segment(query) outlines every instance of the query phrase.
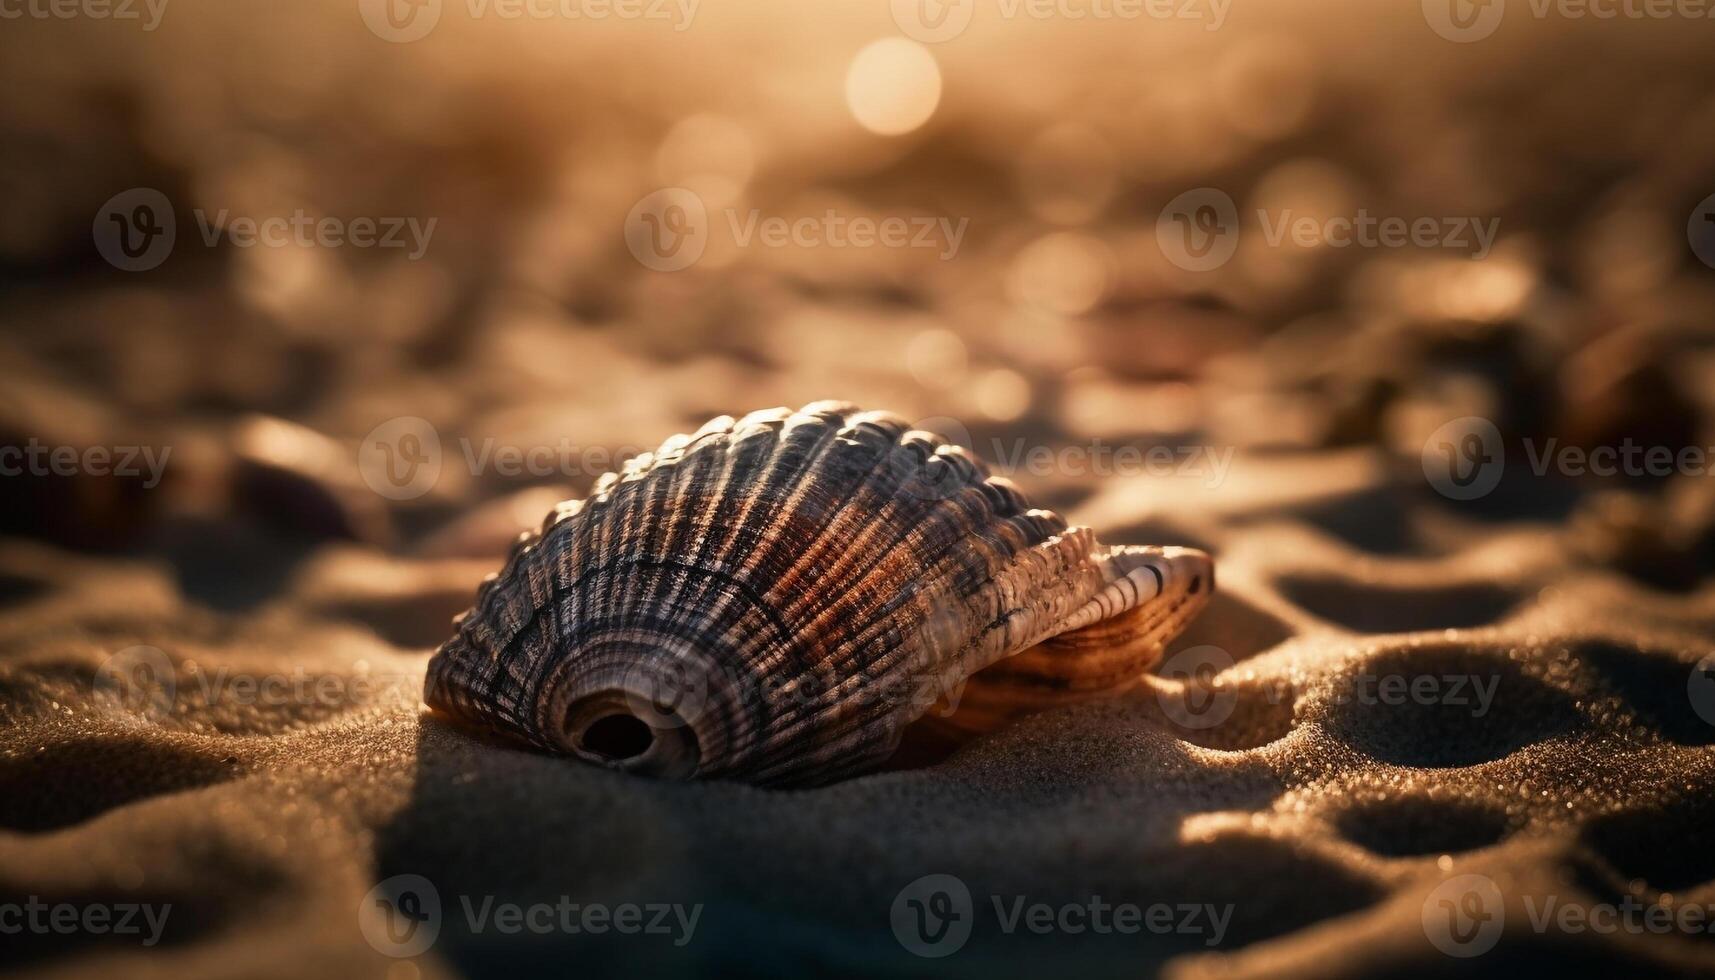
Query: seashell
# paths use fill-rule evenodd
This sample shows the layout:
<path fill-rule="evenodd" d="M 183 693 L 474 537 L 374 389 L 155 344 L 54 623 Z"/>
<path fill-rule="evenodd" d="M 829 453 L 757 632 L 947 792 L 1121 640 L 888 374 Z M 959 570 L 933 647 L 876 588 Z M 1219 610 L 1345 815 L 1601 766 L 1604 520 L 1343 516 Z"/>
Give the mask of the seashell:
<path fill-rule="evenodd" d="M 1101 547 L 1091 532 L 1029 505 L 1021 493 L 963 450 L 888 414 L 820 401 L 794 413 L 784 409 L 720 417 L 599 479 L 587 501 L 565 501 L 520 542 L 428 665 L 425 701 L 451 718 L 611 768 L 671 778 L 727 778 L 762 784 L 815 784 L 872 768 L 890 756 L 908 725 L 982 669 L 1029 650 L 1031 670 L 1009 674 L 1006 690 L 1028 677 L 1043 691 L 1081 699 L 1134 687 L 1168 640 L 1202 608 L 1214 586 L 1211 559 L 1192 548 Z M 983 713 L 996 724 L 1010 713 L 991 697 Z"/>

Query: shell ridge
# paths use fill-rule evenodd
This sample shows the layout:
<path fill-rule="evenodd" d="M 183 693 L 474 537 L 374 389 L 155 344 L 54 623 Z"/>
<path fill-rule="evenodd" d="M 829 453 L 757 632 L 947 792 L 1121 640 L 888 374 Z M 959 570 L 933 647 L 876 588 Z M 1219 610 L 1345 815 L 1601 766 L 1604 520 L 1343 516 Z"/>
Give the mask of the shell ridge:
<path fill-rule="evenodd" d="M 896 534 L 871 561 L 871 566 L 886 560 L 887 554 L 918 525 L 908 521 L 889 521 L 882 514 L 860 526 L 856 539 L 842 532 L 848 527 L 841 517 L 867 500 L 866 494 L 873 488 L 878 474 L 886 474 L 889 468 L 883 466 L 901 449 L 898 440 L 906 433 L 901 419 L 881 413 L 869 413 L 862 423 L 842 427 L 838 445 L 855 449 L 867 448 L 865 441 L 852 434 L 869 427 L 880 441 L 865 457 L 866 462 L 837 488 L 843 493 L 838 506 L 830 508 L 829 518 L 818 527 L 816 542 L 811 551 L 799 555 L 790 568 L 808 569 L 810 553 L 819 557 L 829 549 L 837 549 L 846 565 L 874 552 L 869 543 L 873 538 L 891 533 Z M 804 719 L 813 722 L 824 716 L 829 699 L 838 706 L 837 691 L 824 692 L 822 702 L 810 703 L 800 698 L 787 705 L 780 718 L 790 731 L 799 726 L 792 719 Z M 777 669 L 793 652 L 789 651 L 759 651 L 761 673 Z M 804 665 L 823 675 L 837 670 L 841 664 L 829 658 L 839 655 L 837 650 L 823 653 L 822 659 L 813 664 L 799 656 Z M 773 600 L 782 587 L 795 585 L 802 576 L 781 576 L 769 594 Z M 866 585 L 861 574 L 844 596 L 862 595 Z M 922 457 L 929 444 L 919 441 L 907 449 Z M 884 628 L 893 610 L 885 610 L 878 618 Z M 815 628 L 800 621 L 796 629 L 814 634 Z M 901 593 L 901 598 L 910 598 L 912 593 Z"/>
<path fill-rule="evenodd" d="M 870 628 L 885 624 L 873 611 L 863 606 L 873 589 L 871 581 L 877 571 L 887 564 L 902 542 L 922 533 L 922 525 L 910 521 L 889 519 L 885 513 L 870 522 L 860 537 L 852 541 L 840 561 L 827 575 L 851 582 L 850 586 L 819 597 L 810 608 L 793 607 L 784 614 L 786 619 L 802 631 L 814 634 L 836 620 L 871 624 Z M 820 666 L 824 669 L 839 668 L 868 636 L 866 631 L 824 652 Z M 915 587 L 896 591 L 896 601 L 902 603 L 920 596 L 920 590 Z M 872 547 L 871 540 L 877 537 L 887 538 L 880 547 Z"/>
<path fill-rule="evenodd" d="M 648 556 L 672 554 L 687 509 L 674 504 L 684 498 L 685 485 L 697 479 L 697 462 L 682 452 L 663 461 L 661 465 L 641 486 L 638 493 L 642 498 L 638 515 L 633 522 L 636 527 L 636 538 L 627 547 L 627 553 Z M 666 593 L 659 595 L 649 590 L 635 587 L 620 590 L 621 619 L 626 620 L 655 605 L 670 610 L 678 608 L 677 604 L 666 600 L 680 580 L 671 576 L 666 584 Z"/>
<path fill-rule="evenodd" d="M 730 589 L 744 594 L 774 630 L 777 642 L 789 642 L 793 632 L 767 608 L 760 595 L 735 576 L 711 568 L 693 566 L 681 560 L 624 556 L 620 554 L 600 567 L 590 569 L 569 585 L 557 589 L 554 598 L 534 610 L 530 619 L 498 654 L 500 663 L 513 663 L 533 659 L 517 657 L 518 650 L 535 635 L 542 635 L 545 617 L 551 619 L 549 610 L 558 607 L 564 599 L 585 594 L 600 580 L 603 572 L 611 574 L 618 567 L 640 567 L 652 570 L 670 570 L 699 575 L 719 581 Z M 569 650 L 575 650 L 609 628 L 636 625 L 635 619 L 609 614 L 602 616 L 582 616 L 560 645 Z M 539 691 L 557 664 L 543 663 L 540 670 L 520 678 L 520 686 L 533 693 Z M 552 661 L 544 656 L 540 661 Z"/>
<path fill-rule="evenodd" d="M 713 492 L 706 496 L 706 504 L 696 511 L 694 553 L 688 560 L 691 568 L 704 569 L 716 564 L 711 556 L 730 541 L 730 533 L 742 525 L 755 500 L 739 491 L 750 483 L 754 473 L 771 459 L 788 412 L 784 408 L 750 413 L 738 421 L 719 443 L 721 465 Z M 691 581 L 691 575 L 684 575 L 669 591 L 669 600 L 675 607 L 686 604 L 685 591 Z M 748 752 L 755 725 L 733 738 L 736 753 Z M 737 513 L 723 519 L 722 512 L 735 508 Z"/>
<path fill-rule="evenodd" d="M 828 516 L 818 527 L 813 539 L 788 570 L 797 573 L 780 576 L 769 590 L 771 602 L 801 591 L 801 586 L 806 576 L 814 575 L 816 566 L 825 560 L 827 553 L 851 544 L 847 535 L 831 533 L 845 528 L 847 515 L 863 502 L 865 493 L 882 470 L 882 464 L 888 460 L 898 435 L 882 425 L 888 419 L 867 419 L 857 416 L 861 421 L 850 422 L 842 430 L 840 439 L 847 440 L 846 432 L 860 433 L 868 431 L 876 433 L 873 448 L 853 435 L 847 444 L 869 452 L 869 462 L 859 471 L 854 471 L 854 477 L 833 506 L 828 509 Z M 872 416 L 886 413 L 863 413 Z M 902 433 L 904 424 L 897 423 Z"/>
<path fill-rule="evenodd" d="M 748 514 L 753 501 L 734 491 L 746 484 L 753 467 L 765 463 L 778 439 L 779 425 L 752 421 L 756 413 L 751 413 L 738 423 L 724 442 L 721 476 L 713 493 L 708 496 L 707 518 L 697 522 L 698 537 L 695 564 L 702 565 L 707 563 L 710 550 L 717 542 L 716 529 L 729 530 L 738 526 Z M 718 519 L 725 502 L 737 499 L 739 509 L 731 521 Z"/>
<path fill-rule="evenodd" d="M 758 523 L 754 513 L 759 505 L 767 507 L 770 526 L 790 503 L 776 499 L 779 492 L 757 492 L 757 487 L 793 486 L 836 430 L 818 416 L 792 415 L 777 421 L 771 412 L 759 427 L 771 436 L 765 444 L 758 445 L 755 466 L 744 471 L 758 477 L 745 485 L 742 508 L 736 519 L 726 524 L 734 534 L 721 540 L 708 534 L 695 564 L 677 563 L 682 571 L 716 572 L 707 551 L 719 541 L 732 554 L 754 554 L 755 544 L 743 541 L 748 531 Z M 796 648 L 791 632 L 781 627 L 773 609 L 751 587 L 752 568 L 742 566 L 720 573 L 736 587 L 714 592 L 709 607 L 700 614 L 701 627 L 722 624 L 732 613 L 736 600 L 743 595 L 776 625 L 775 638 L 752 656 L 777 647 L 785 658 Z M 725 663 L 722 668 L 733 672 L 741 684 L 748 683 L 756 671 L 752 663 Z M 741 755 L 750 748 L 747 743 L 734 747 L 735 754 Z M 642 590 L 626 590 L 637 596 L 638 603 L 643 602 Z M 768 707 L 760 703 L 753 705 L 757 711 L 766 712 Z M 766 725 L 768 719 L 762 716 L 755 727 Z M 707 637 L 706 628 L 692 634 Z M 723 494 L 715 498 L 716 503 L 729 497 Z"/>
<path fill-rule="evenodd" d="M 731 416 L 721 416 L 700 428 L 687 455 L 685 477 L 688 484 L 694 487 L 718 466 L 722 476 L 709 500 L 710 514 L 717 510 L 733 463 L 733 456 L 730 450 L 734 421 Z M 689 553 L 704 535 L 703 511 L 687 506 L 676 508 L 675 526 L 666 536 L 663 553 Z M 678 580 L 663 599 L 671 608 L 682 601 L 684 580 Z"/>
<path fill-rule="evenodd" d="M 856 574 L 854 586 L 839 601 L 828 604 L 814 620 L 799 625 L 800 629 L 814 634 L 825 631 L 829 622 L 848 622 L 863 624 L 824 656 L 823 669 L 846 677 L 842 687 L 851 688 L 894 675 L 910 682 L 934 652 L 904 641 L 923 630 L 939 607 L 948 604 L 968 621 L 967 597 L 978 593 L 992 576 L 961 581 L 951 576 L 934 574 L 948 563 L 960 561 L 960 547 L 976 547 L 975 535 L 955 533 L 963 528 L 982 527 L 986 533 L 995 529 L 982 519 L 991 514 L 991 499 L 976 484 L 937 504 L 936 510 L 957 509 L 960 520 L 946 514 L 948 538 L 920 563 L 924 570 L 908 589 L 879 590 L 868 585 L 872 573 L 885 566 L 900 546 L 925 537 L 936 521 L 907 525 L 900 536 L 863 571 Z M 1004 553 L 1003 565 L 1018 548 L 998 542 L 986 543 L 997 559 Z M 870 659 L 862 672 L 845 669 L 863 661 L 865 652 L 876 649 L 889 650 L 887 655 Z M 964 555 L 964 563 L 990 569 L 998 563 L 992 559 L 976 562 Z M 931 591 L 917 585 L 918 581 L 947 583 Z"/>
<path fill-rule="evenodd" d="M 744 511 L 734 525 L 737 532 L 730 547 L 733 553 L 751 556 L 757 553 L 766 536 L 780 520 L 780 514 L 805 491 L 802 476 L 826 443 L 837 434 L 837 428 L 818 415 L 794 415 L 778 435 L 774 452 L 769 457 L 772 463 L 764 469 L 761 482 L 753 486 Z M 756 523 L 751 512 L 759 500 L 768 507 L 766 523 L 746 540 L 747 533 Z M 710 615 L 723 614 L 727 599 L 719 597 Z M 742 571 L 742 577 L 748 581 L 755 569 L 747 566 Z M 784 496 L 777 487 L 782 485 L 789 488 Z M 793 444 L 794 435 L 803 442 Z"/>
<path fill-rule="evenodd" d="M 923 610 L 913 622 L 926 621 L 934 602 L 917 587 L 871 598 L 873 576 L 890 561 L 902 543 L 938 527 L 938 522 L 908 519 L 913 515 L 891 513 L 905 506 L 896 494 L 888 496 L 890 506 L 870 521 L 859 539 L 845 544 L 845 566 L 865 560 L 862 570 L 851 574 L 853 585 L 811 610 L 815 618 L 795 621 L 798 630 L 815 635 L 836 618 L 866 624 L 860 634 L 823 653 L 818 670 L 837 674 L 867 650 L 879 647 L 896 651 L 910 650 L 898 616 L 912 604 Z M 906 499 L 921 504 L 926 515 L 952 508 L 963 510 L 956 527 L 979 526 L 993 503 L 980 484 L 968 482 L 977 469 L 968 466 L 955 472 L 965 482 L 958 494 L 942 499 L 921 492 Z M 871 475 L 902 451 L 919 464 L 901 483 L 916 479 L 928 483 L 930 464 L 944 449 L 925 433 L 907 432 L 871 463 Z M 869 680 L 851 678 L 828 693 L 817 703 L 795 702 L 782 714 L 783 735 L 824 720 L 843 703 L 835 694 Z M 901 657 L 871 664 L 866 674 L 885 677 L 903 662 L 909 670 L 910 653 L 902 653 Z M 951 534 L 935 554 L 946 553 L 959 545 L 959 534 Z M 871 537 L 894 534 L 880 549 L 867 546 Z M 759 665 L 765 671 L 780 667 L 776 659 Z M 868 486 L 869 480 L 858 481 L 859 490 Z"/>
<path fill-rule="evenodd" d="M 1094 569 L 1088 561 L 1092 535 L 1080 527 L 1077 533 L 1056 536 L 1038 544 L 998 574 L 994 594 L 1001 607 L 992 621 L 968 642 L 961 658 L 972 672 L 982 670 L 1051 636 L 1060 619 L 1094 587 Z M 1023 616 L 1033 628 L 1022 634 L 1009 628 Z"/>
<path fill-rule="evenodd" d="M 937 510 L 949 495 L 935 489 L 924 474 L 936 449 L 925 433 L 911 431 L 902 436 L 889 454 L 887 472 L 900 474 L 862 533 L 852 542 L 826 576 L 843 579 L 848 577 L 860 586 L 922 519 Z M 846 597 L 846 593 L 814 593 L 806 589 L 794 604 L 785 611 L 789 620 L 812 623 L 824 615 L 828 606 L 838 604 Z M 875 559 L 866 561 L 871 538 L 895 533 Z M 918 465 L 907 471 L 902 466 L 914 459 Z M 919 508 L 923 513 L 909 513 L 907 507 Z M 853 569 L 861 564 L 862 570 L 852 577 Z"/>
<path fill-rule="evenodd" d="M 935 581 L 945 558 L 975 537 L 983 537 L 995 528 L 991 518 L 1000 516 L 993 509 L 994 498 L 986 490 L 984 483 L 967 483 L 956 493 L 933 500 L 917 520 L 908 520 L 909 515 L 891 515 L 885 509 L 871 525 L 876 532 L 897 524 L 900 532 L 859 569 L 849 567 L 869 549 L 854 546 L 848 553 L 853 560 L 830 571 L 853 583 L 850 589 L 834 594 L 808 598 L 814 605 L 801 611 L 796 608 L 789 610 L 788 619 L 813 632 L 836 618 L 863 621 L 868 615 L 854 615 L 846 608 L 855 596 L 861 595 L 895 558 L 895 553 L 914 540 L 921 541 L 929 530 L 946 530 L 948 538 L 928 553 L 921 547 L 912 548 L 918 555 L 916 564 L 923 569 L 921 579 Z M 921 590 L 914 589 L 900 595 L 921 595 Z M 980 588 L 982 583 L 977 581 L 971 588 Z"/>

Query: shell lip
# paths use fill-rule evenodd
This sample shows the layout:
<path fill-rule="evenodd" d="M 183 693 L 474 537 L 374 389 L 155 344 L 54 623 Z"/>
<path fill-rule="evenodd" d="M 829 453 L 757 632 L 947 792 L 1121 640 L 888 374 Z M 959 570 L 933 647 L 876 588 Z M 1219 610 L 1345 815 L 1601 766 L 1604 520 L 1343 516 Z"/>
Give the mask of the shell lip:
<path fill-rule="evenodd" d="M 711 712 L 719 712 L 723 686 L 711 660 L 683 641 L 656 635 L 609 639 L 588 649 L 584 656 L 570 658 L 553 684 L 539 727 L 554 747 L 589 763 L 626 772 L 670 779 L 695 779 L 722 749 Z"/>
<path fill-rule="evenodd" d="M 616 770 L 670 779 L 689 779 L 695 776 L 701 764 L 700 744 L 693 727 L 670 712 L 654 711 L 638 712 L 638 693 L 615 688 L 586 694 L 569 704 L 560 734 L 562 747 L 584 761 Z"/>

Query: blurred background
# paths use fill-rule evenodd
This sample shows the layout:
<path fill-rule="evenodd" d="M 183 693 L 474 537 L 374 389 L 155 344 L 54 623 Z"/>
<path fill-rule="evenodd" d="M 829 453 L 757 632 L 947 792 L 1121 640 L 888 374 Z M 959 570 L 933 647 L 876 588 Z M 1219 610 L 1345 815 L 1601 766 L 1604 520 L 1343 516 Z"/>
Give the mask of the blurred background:
<path fill-rule="evenodd" d="M 1464 971 L 1424 941 L 1432 880 L 1478 867 L 1504 885 L 1715 905 L 1709 746 L 1715 689 L 1687 671 L 1708 649 L 1715 542 L 1715 150 L 1715 4 L 1487 0 L 0 0 L 0 828 L 0 894 L 82 903 L 113 895 L 174 903 L 173 948 L 141 954 L 86 937 L 25 936 L 0 954 L 93 974 L 228 975 L 508 975 L 516 967 L 659 967 L 689 974 L 1079 969 L 1132 976 L 1184 955 L 1182 976 Z M 1166 725 L 1160 708 L 1196 685 L 1150 676 L 1156 695 L 1030 721 L 937 766 L 792 794 L 625 779 L 534 752 L 506 751 L 420 715 L 421 665 L 519 532 L 623 459 L 718 415 L 827 398 L 893 410 L 968 445 L 1037 499 L 1116 542 L 1199 544 L 1218 553 L 1223 590 L 1181 642 L 1232 654 L 1215 688 L 1240 704 L 1234 723 L 1189 734 Z M 925 871 L 962 874 L 977 894 L 1194 899 L 1239 909 L 1224 958 L 1199 937 L 997 937 L 990 922 L 961 961 L 919 960 L 884 914 Z M 710 906 L 697 946 L 650 948 L 563 936 L 533 944 L 456 932 L 453 896 L 554 896 L 684 898 Z M 385 877 L 429 876 L 446 894 L 450 933 L 432 957 L 409 959 L 355 930 Z M 1482 962 L 1498 973 L 1528 959 L 1707 969 L 1707 944 L 1537 931 Z M 1338 696 L 1358 670 L 1506 677 L 1493 717 L 1442 707 L 1374 708 Z M 258 708 L 208 694 L 205 677 L 391 678 L 381 696 Z M 140 648 L 160 659 L 175 714 L 138 721 L 102 689 L 109 664 Z M 1630 447 L 1672 455 L 1592 474 L 1587 454 Z"/>
<path fill-rule="evenodd" d="M 1715 71 L 1707 57 L 1715 23 L 1687 4 L 1662 16 L 1574 16 L 1576 5 L 1253 0 L 911 0 L 808 4 L 774 0 L 300 0 L 130 0 L 117 6 L 17 4 L 0 24 L 0 431 L 9 445 L 173 447 L 160 490 L 59 475 L 6 482 L 5 524 L 89 547 L 152 547 L 189 538 L 232 555 L 334 535 L 411 547 L 477 503 L 542 486 L 515 507 L 533 523 L 548 496 L 580 491 L 612 461 L 717 414 L 836 396 L 942 423 L 985 448 L 997 434 L 1041 444 L 1210 445 L 1254 455 L 1367 446 L 1413 469 L 1430 433 L 1453 417 L 1492 419 L 1508 446 L 1554 435 L 1566 446 L 1707 444 L 1715 293 Z M 1697 579 L 1708 542 L 1710 482 L 1648 476 L 1568 489 L 1539 480 L 1466 507 L 1561 518 L 1594 507 L 1603 547 L 1670 586 Z M 425 423 L 445 456 L 436 477 L 410 494 L 368 493 L 359 460 L 365 437 Z M 1015 472 L 1044 501 L 1071 508 L 1093 491 L 1088 474 Z M 1327 229 L 1369 216 L 1423 227 L 1408 240 L 1345 242 Z M 469 462 L 483 446 L 554 447 L 548 467 Z M 1212 254 L 1183 236 L 1215 234 Z"/>

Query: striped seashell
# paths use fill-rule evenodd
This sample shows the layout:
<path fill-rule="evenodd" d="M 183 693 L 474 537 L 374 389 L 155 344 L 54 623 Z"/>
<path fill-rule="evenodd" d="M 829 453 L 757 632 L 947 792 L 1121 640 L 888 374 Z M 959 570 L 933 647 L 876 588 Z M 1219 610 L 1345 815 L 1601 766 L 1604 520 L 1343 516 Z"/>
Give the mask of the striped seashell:
<path fill-rule="evenodd" d="M 1014 702 L 1023 711 L 1134 686 L 1170 639 L 1205 603 L 1214 585 L 1210 558 L 1189 548 L 1100 547 L 1091 532 L 1037 508 L 966 452 L 887 414 L 821 401 L 796 412 L 778 409 L 716 419 L 599 479 L 588 500 L 560 503 L 538 531 L 525 535 L 428 666 L 425 701 L 452 718 L 608 767 L 671 778 L 728 778 L 763 784 L 816 784 L 875 767 L 895 749 L 905 728 L 938 701 L 952 699 L 971 675 L 1028 650 L 1029 654 L 982 707 L 980 726 L 1009 717 L 1007 690 L 1038 689 Z"/>

